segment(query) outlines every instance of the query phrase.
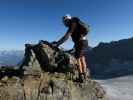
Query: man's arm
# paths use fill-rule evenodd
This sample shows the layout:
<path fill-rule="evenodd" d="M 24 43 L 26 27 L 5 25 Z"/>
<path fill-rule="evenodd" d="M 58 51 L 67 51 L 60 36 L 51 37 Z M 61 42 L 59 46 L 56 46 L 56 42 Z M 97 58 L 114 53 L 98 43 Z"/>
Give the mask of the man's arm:
<path fill-rule="evenodd" d="M 68 39 L 71 34 L 72 33 L 69 32 L 65 33 L 65 34 L 61 39 L 57 41 L 57 45 L 61 45 L 63 43 L 67 40 L 68 40 Z"/>
<path fill-rule="evenodd" d="M 69 36 L 71 36 L 76 27 L 76 23 L 72 23 L 71 28 L 71 29 L 66 32 L 68 33 L 64 33 L 66 34 L 57 42 L 58 44 L 59 45 L 60 45 L 66 41 L 67 39 L 68 41 Z"/>

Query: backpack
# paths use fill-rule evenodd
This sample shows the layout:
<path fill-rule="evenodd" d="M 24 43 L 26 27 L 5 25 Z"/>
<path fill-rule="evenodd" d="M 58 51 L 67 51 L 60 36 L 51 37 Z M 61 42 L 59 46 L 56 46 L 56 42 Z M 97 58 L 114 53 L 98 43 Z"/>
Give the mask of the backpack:
<path fill-rule="evenodd" d="M 78 17 L 73 17 L 73 20 L 76 21 L 77 25 L 78 24 L 81 31 L 81 32 L 84 36 L 88 34 L 89 30 L 89 25 L 80 20 Z"/>

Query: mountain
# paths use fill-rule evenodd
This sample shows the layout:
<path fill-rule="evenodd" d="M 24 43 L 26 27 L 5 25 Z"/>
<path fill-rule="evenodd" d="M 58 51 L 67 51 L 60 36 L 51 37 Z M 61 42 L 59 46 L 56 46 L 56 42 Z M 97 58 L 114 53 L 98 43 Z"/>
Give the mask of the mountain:
<path fill-rule="evenodd" d="M 10 51 L 4 50 L 2 51 L 0 51 L 0 66 L 7 65 L 16 65 L 22 60 L 24 55 L 24 51 L 20 50 L 10 50 L 12 51 L 8 50 Z"/>
<path fill-rule="evenodd" d="M 133 38 L 128 38 L 130 39 L 124 39 L 117 41 L 113 41 L 109 43 L 100 43 L 97 47 L 93 48 L 93 52 L 97 58 L 100 63 L 107 63 L 111 60 L 113 59 L 117 59 L 123 61 L 127 61 L 128 59 L 128 61 L 133 59 L 133 45 L 132 47 L 133 43 Z"/>
<path fill-rule="evenodd" d="M 4 67 L 0 68 L 0 91 L 1 97 L 0 95 L 0 100 L 109 100 L 107 99 L 106 98 L 106 93 L 99 83 L 89 78 L 90 77 L 83 78 L 83 80 L 79 77 L 78 64 L 74 56 L 72 55 L 67 53 L 63 50 L 50 44 L 49 42 L 45 41 L 45 42 L 34 45 L 30 44 L 26 44 L 25 53 L 25 57 L 24 57 L 22 65 L 17 70 L 13 67 Z"/>
<path fill-rule="evenodd" d="M 101 42 L 98 46 L 93 48 L 92 50 L 88 52 L 89 64 L 90 64 L 89 66 L 93 75 L 98 77 L 109 78 L 120 76 L 128 75 L 133 74 L 133 45 L 132 47 L 133 43 L 133 38 L 127 38 L 129 39 L 124 39 L 117 41 L 113 41 L 109 43 L 105 43 Z"/>

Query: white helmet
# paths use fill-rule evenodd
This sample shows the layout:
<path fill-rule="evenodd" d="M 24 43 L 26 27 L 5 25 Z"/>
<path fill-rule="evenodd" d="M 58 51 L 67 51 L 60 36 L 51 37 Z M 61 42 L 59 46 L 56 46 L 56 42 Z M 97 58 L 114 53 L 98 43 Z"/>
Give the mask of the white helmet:
<path fill-rule="evenodd" d="M 70 14 L 67 14 L 64 16 L 63 17 L 64 22 L 66 20 L 70 20 L 72 18 Z"/>

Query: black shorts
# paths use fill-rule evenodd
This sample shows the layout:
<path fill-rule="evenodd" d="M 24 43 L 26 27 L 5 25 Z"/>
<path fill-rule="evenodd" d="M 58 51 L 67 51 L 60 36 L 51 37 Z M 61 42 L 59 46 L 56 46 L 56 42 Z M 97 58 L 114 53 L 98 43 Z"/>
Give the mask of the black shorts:
<path fill-rule="evenodd" d="M 88 47 L 88 40 L 80 40 L 79 42 L 75 44 L 75 57 L 78 58 L 84 55 L 85 55 L 85 53 Z"/>

